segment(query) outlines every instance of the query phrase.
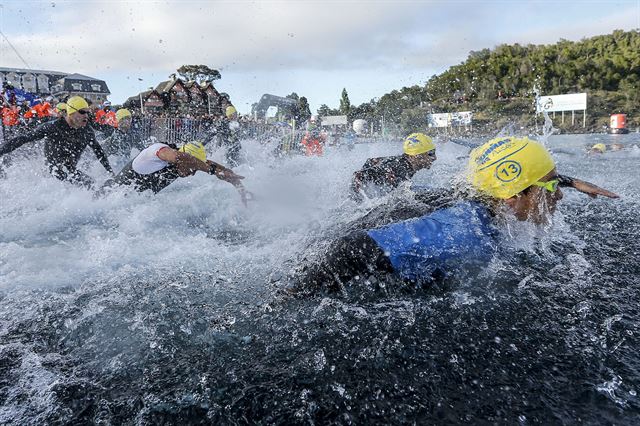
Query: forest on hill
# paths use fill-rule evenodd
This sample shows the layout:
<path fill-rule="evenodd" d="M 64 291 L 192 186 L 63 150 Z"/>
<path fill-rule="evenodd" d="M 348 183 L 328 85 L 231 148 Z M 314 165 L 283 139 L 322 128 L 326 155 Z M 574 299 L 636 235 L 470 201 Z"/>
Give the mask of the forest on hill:
<path fill-rule="evenodd" d="M 571 113 L 565 113 L 565 122 L 561 124 L 559 112 L 553 122 L 554 126 L 565 132 L 581 132 L 602 131 L 608 125 L 610 114 L 626 113 L 630 129 L 640 127 L 640 32 L 616 30 L 611 34 L 592 37 L 576 42 L 565 40 L 549 45 L 500 45 L 494 48 L 471 52 L 463 63 L 451 67 L 441 74 L 432 76 L 422 87 L 418 85 L 395 90 L 367 103 L 356 106 L 350 104 L 347 91 L 343 90 L 339 109 L 333 110 L 324 105 L 318 111 L 319 115 L 346 114 L 352 119 L 364 118 L 373 124 L 375 130 L 379 130 L 382 122 L 388 131 L 402 133 L 426 129 L 426 114 L 465 111 L 472 111 L 474 115 L 474 131 L 492 132 L 505 126 L 532 127 L 543 119 L 535 114 L 535 95 L 555 95 L 587 92 L 586 129 L 582 125 L 582 112 L 576 112 L 575 125 L 571 124 Z"/>

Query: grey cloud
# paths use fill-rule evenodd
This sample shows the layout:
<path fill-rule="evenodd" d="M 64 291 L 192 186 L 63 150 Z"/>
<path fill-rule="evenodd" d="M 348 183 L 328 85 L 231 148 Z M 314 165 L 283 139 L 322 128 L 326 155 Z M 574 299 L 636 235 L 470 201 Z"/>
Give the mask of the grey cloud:
<path fill-rule="evenodd" d="M 446 3 L 404 2 L 302 2 L 270 1 L 266 2 L 156 2 L 112 2 L 100 4 L 93 2 L 62 4 L 50 13 L 55 33 L 43 32 L 38 27 L 21 34 L 11 34 L 12 42 L 35 67 L 90 72 L 101 69 L 167 73 L 184 63 L 202 63 L 236 72 L 271 72 L 279 70 L 343 70 L 374 69 L 419 72 L 425 69 L 441 69 L 464 60 L 469 52 L 502 43 L 542 43 L 608 32 L 617 27 L 630 28 L 640 19 L 634 7 L 598 20 L 561 27 L 552 21 L 539 23 L 537 31 L 524 31 L 541 5 L 527 3 L 508 8 L 509 3 L 478 4 L 463 2 Z M 6 45 L 0 44 L 2 57 L 17 61 Z"/>
<path fill-rule="evenodd" d="M 382 66 L 386 57 L 378 53 L 404 48 L 398 37 L 385 37 L 385 28 L 396 32 L 408 13 L 390 3 L 363 4 L 359 2 L 340 4 L 274 2 L 258 3 L 255 7 L 249 3 L 213 3 L 211 8 L 188 8 L 189 3 L 131 4 L 115 2 L 104 8 L 96 7 L 94 3 L 77 5 L 72 12 L 63 9 L 56 18 L 57 36 L 37 32 L 13 36 L 14 44 L 27 56 L 37 58 L 42 66 L 62 68 L 69 62 L 85 62 L 112 68 L 128 68 L 134 65 L 143 69 L 171 68 L 186 62 L 201 62 L 220 67 L 231 64 L 237 68 L 246 70 L 257 69 L 267 70 L 288 67 L 350 68 L 369 65 Z M 87 16 L 79 22 L 77 16 Z"/>

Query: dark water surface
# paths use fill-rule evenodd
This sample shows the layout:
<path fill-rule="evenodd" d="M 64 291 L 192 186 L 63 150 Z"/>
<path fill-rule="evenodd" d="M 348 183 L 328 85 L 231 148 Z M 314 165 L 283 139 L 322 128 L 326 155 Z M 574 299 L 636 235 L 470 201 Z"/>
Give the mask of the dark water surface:
<path fill-rule="evenodd" d="M 582 148 L 605 135 L 552 137 L 559 170 L 619 192 L 624 198 L 613 202 L 566 192 L 554 222 L 547 230 L 516 229 L 487 269 L 436 288 L 408 292 L 397 282 L 373 278 L 341 295 L 293 299 L 277 296 L 277 277 L 288 273 L 317 237 L 335 238 L 335 223 L 348 223 L 380 205 L 355 206 L 345 200 L 349 174 L 370 156 L 397 152 L 398 146 L 359 146 L 352 152 L 331 151 L 322 159 L 271 160 L 264 147 L 249 148 L 250 167 L 241 168 L 255 192 L 269 195 L 271 202 L 243 211 L 233 191 L 199 176 L 158 197 L 117 195 L 101 201 L 46 178 L 10 168 L 0 186 L 5 202 L 0 209 L 0 424 L 374 424 L 491 423 L 526 424 L 637 424 L 640 420 L 640 327 L 640 250 L 638 149 L 586 158 Z M 418 182 L 441 185 L 464 164 L 464 148 L 447 145 L 439 152 L 439 165 L 415 177 Z M 35 187 L 36 202 L 14 190 Z M 635 134 L 621 138 L 629 147 L 640 142 Z"/>

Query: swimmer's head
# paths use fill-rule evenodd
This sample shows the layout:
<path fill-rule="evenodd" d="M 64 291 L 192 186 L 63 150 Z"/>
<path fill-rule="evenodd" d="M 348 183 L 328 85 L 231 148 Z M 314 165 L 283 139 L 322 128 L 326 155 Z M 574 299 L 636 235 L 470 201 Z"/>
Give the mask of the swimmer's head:
<path fill-rule="evenodd" d="M 428 167 L 436 160 L 436 148 L 432 138 L 422 133 L 413 133 L 406 138 L 403 144 L 403 152 L 408 158 L 414 169 L 417 170 Z"/>
<path fill-rule="evenodd" d="M 403 143 L 403 152 L 408 155 L 413 156 L 433 152 L 434 156 L 436 147 L 431 137 L 428 136 L 423 133 L 413 133 L 406 137 Z"/>
<path fill-rule="evenodd" d="M 468 168 L 468 178 L 474 189 L 484 196 L 503 201 L 513 212 L 519 220 L 529 220 L 535 223 L 543 223 L 555 210 L 556 204 L 562 197 L 562 193 L 559 188 L 559 177 L 555 168 L 555 162 L 546 148 L 538 142 L 526 137 L 502 137 L 494 139 L 475 149 L 471 152 Z"/>
<path fill-rule="evenodd" d="M 118 128 L 125 131 L 129 129 L 131 125 L 132 119 L 132 115 L 129 110 L 125 108 L 117 109 L 116 116 L 116 120 L 118 124 Z"/>
<path fill-rule="evenodd" d="M 183 145 L 179 148 L 179 151 L 187 153 L 201 161 L 206 163 L 206 151 L 204 145 L 198 141 L 190 142 Z"/>
<path fill-rule="evenodd" d="M 606 145 L 602 143 L 598 143 L 594 145 L 593 145 L 589 151 L 590 154 L 603 154 L 606 150 Z"/>

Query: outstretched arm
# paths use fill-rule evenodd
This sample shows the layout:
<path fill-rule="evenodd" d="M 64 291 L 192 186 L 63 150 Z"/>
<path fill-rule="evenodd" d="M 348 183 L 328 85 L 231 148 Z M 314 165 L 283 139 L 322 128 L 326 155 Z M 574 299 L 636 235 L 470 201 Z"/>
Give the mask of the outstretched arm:
<path fill-rule="evenodd" d="M 235 186 L 240 194 L 243 203 L 246 208 L 248 200 L 254 199 L 254 195 L 249 191 L 245 189 L 241 181 L 244 177 L 233 172 L 233 170 L 214 162 L 210 160 L 207 160 L 207 164 L 210 166 L 209 173 L 214 175 L 220 179 L 230 183 Z"/>
<path fill-rule="evenodd" d="M 102 147 L 97 141 L 91 129 L 91 134 L 90 139 L 91 137 L 89 144 L 102 165 L 108 172 L 114 175 L 114 172 Z"/>
<path fill-rule="evenodd" d="M 210 160 L 207 160 L 207 164 L 209 168 L 208 172 L 214 175 L 220 179 L 230 183 L 237 187 L 242 187 L 241 179 L 244 179 L 244 177 L 237 174 L 230 169 L 218 163 L 214 162 Z"/>
<path fill-rule="evenodd" d="M 559 178 L 560 186 L 565 187 L 571 187 L 579 191 L 588 195 L 593 198 L 596 198 L 598 195 L 603 196 L 610 198 L 620 198 L 619 195 L 605 189 L 599 187 L 589 182 L 585 181 L 579 179 L 566 176 L 560 176 Z"/>
<path fill-rule="evenodd" d="M 189 154 L 166 147 L 157 152 L 157 156 L 163 160 L 176 165 L 178 172 L 181 176 L 188 176 L 198 171 L 202 171 L 215 176 L 222 180 L 230 183 L 235 186 L 240 193 L 243 202 L 246 206 L 247 199 L 251 197 L 251 193 L 245 190 L 241 182 L 244 177 L 237 174 L 230 169 L 223 166 L 210 160 L 203 162 Z"/>
<path fill-rule="evenodd" d="M 9 153 L 23 145 L 28 142 L 39 140 L 45 137 L 49 132 L 53 122 L 44 123 L 33 130 L 22 135 L 10 139 L 0 146 L 0 156 Z"/>

